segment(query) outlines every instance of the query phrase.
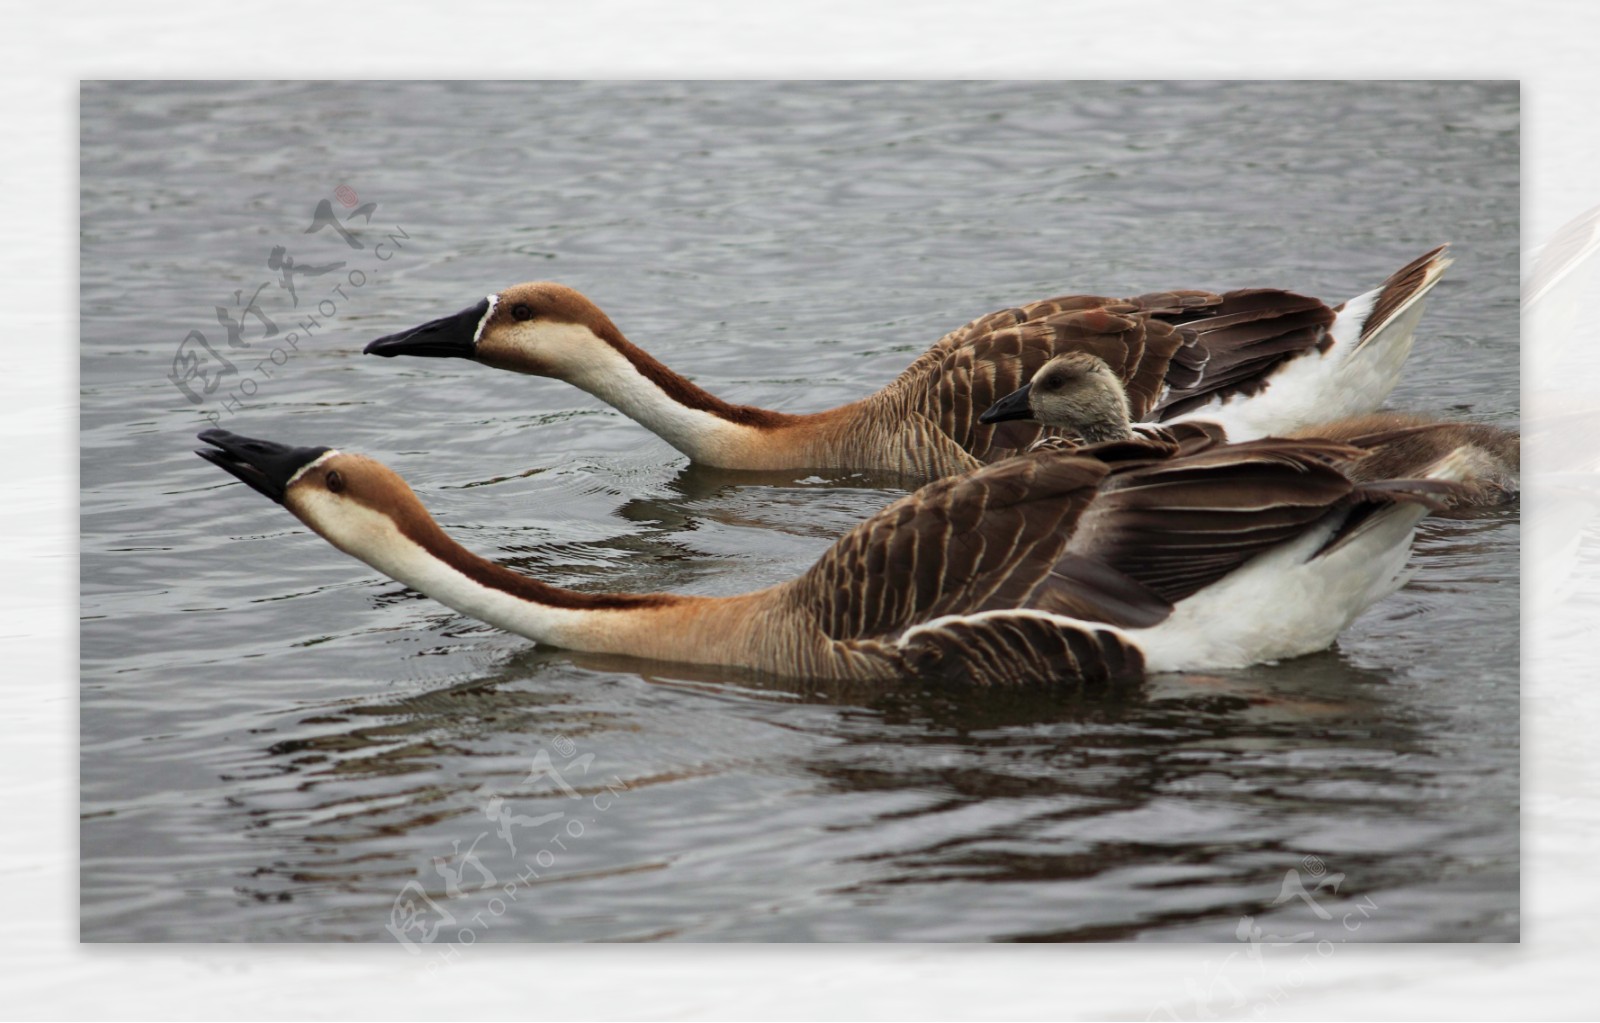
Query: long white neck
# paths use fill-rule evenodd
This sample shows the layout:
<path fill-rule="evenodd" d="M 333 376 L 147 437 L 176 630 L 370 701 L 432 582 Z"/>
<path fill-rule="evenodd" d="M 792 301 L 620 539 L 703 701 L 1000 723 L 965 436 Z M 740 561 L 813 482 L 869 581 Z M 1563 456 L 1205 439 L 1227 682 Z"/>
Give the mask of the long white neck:
<path fill-rule="evenodd" d="M 642 374 L 624 357 L 608 349 L 607 366 L 592 365 L 571 379 L 572 383 L 615 408 L 653 432 L 693 460 L 715 464 L 731 449 L 751 443 L 752 428 L 738 425 L 710 412 L 686 406 Z"/>
<path fill-rule="evenodd" d="M 739 407 L 728 405 L 658 364 L 657 374 L 667 385 L 646 375 L 630 358 L 608 344 L 589 345 L 582 367 L 567 373 L 565 379 L 637 421 L 696 462 L 739 468 L 741 452 L 758 447 L 762 439 L 761 428 L 729 418 L 740 411 Z M 766 414 L 775 419 L 783 418 L 774 413 Z"/>
<path fill-rule="evenodd" d="M 598 612 L 587 609 L 568 608 L 526 599 L 478 581 L 403 536 L 377 547 L 345 550 L 383 574 L 467 616 L 540 643 L 584 649 L 581 640 L 592 628 L 592 619 Z"/>
<path fill-rule="evenodd" d="M 472 554 L 448 538 L 431 519 L 415 519 L 404 529 L 382 511 L 345 501 L 333 516 L 315 506 L 329 499 L 319 495 L 294 511 L 333 544 L 389 577 L 465 615 L 535 641 L 571 649 L 687 661 L 723 660 L 722 642 L 746 640 L 726 623 L 738 619 L 737 598 L 712 598 L 670 595 L 584 594 L 553 587 Z"/>

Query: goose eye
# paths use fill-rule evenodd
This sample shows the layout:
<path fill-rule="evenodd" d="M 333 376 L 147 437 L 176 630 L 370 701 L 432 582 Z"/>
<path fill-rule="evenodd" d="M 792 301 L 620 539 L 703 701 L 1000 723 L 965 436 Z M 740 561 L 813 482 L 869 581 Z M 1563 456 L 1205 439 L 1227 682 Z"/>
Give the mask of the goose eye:
<path fill-rule="evenodd" d="M 525 321 L 531 319 L 533 315 L 531 307 L 526 304 L 519 303 L 513 306 L 511 311 L 513 318 L 519 321 Z"/>
<path fill-rule="evenodd" d="M 333 493 L 340 493 L 344 491 L 345 487 L 345 483 L 341 474 L 336 470 L 331 470 L 326 473 L 325 480 L 326 488 Z"/>
<path fill-rule="evenodd" d="M 1059 375 L 1053 375 L 1045 381 L 1045 388 L 1051 390 L 1056 390 L 1062 388 L 1065 384 L 1065 378 Z"/>

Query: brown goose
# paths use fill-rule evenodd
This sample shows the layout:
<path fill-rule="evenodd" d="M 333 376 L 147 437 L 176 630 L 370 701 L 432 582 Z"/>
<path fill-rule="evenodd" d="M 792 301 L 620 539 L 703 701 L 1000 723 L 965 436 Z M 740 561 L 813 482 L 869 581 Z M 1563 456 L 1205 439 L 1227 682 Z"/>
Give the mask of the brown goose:
<path fill-rule="evenodd" d="M 725 402 L 675 373 L 630 342 L 602 311 L 574 289 L 548 282 L 517 285 L 450 316 L 370 342 L 367 354 L 470 358 L 492 367 L 565 380 L 618 408 L 699 463 L 730 469 L 877 469 L 933 477 L 962 472 L 1016 453 L 1041 435 L 1038 425 L 990 426 L 977 419 L 989 404 L 1026 381 L 1051 357 L 1069 351 L 1091 351 L 1113 367 L 1126 387 L 1134 419 L 1164 422 L 1196 416 L 1220 422 L 1239 440 L 1373 410 L 1392 389 L 1409 350 L 1423 299 L 1450 263 L 1440 246 L 1395 273 L 1380 287 L 1332 309 L 1318 300 L 1278 290 L 1176 291 L 1122 299 L 1087 296 L 1057 297 L 990 314 L 949 333 L 882 390 L 851 404 L 812 414 L 790 414 Z"/>
<path fill-rule="evenodd" d="M 1453 455 L 1430 469 L 1427 479 L 1356 486 L 1329 463 L 1352 453 L 1332 442 L 1268 440 L 1223 446 L 1197 430 L 1180 443 L 1137 439 L 1071 453 L 1037 451 L 936 482 L 890 505 L 845 535 L 809 570 L 791 582 L 732 597 L 582 593 L 553 587 L 470 553 L 446 536 L 400 477 L 374 460 L 324 447 L 297 448 L 208 429 L 199 454 L 285 507 L 334 546 L 466 615 L 545 644 L 661 660 L 742 666 L 783 676 L 876 682 L 915 678 L 928 682 L 1098 684 L 1155 671 L 1238 666 L 1322 649 L 1363 609 L 1398 586 L 1414 526 L 1461 468 Z"/>
<path fill-rule="evenodd" d="M 1465 472 L 1459 491 L 1446 499 L 1450 507 L 1483 507 L 1506 503 L 1519 493 L 1520 443 L 1517 434 L 1491 425 L 1440 420 L 1408 413 L 1382 412 L 1350 417 L 1292 431 L 1288 436 L 1339 441 L 1361 449 L 1361 454 L 1342 468 L 1356 482 L 1402 479 L 1417 475 L 1450 453 L 1460 450 Z M 1075 352 L 1052 359 L 1029 382 L 982 413 L 979 420 L 990 423 L 1028 419 L 1062 431 L 1063 437 L 1039 442 L 1041 446 L 1066 446 L 1135 437 L 1126 391 L 1114 371 L 1096 356 Z M 1226 441 L 1226 432 L 1219 426 L 1191 419 L 1184 426 L 1208 430 L 1217 440 Z"/>

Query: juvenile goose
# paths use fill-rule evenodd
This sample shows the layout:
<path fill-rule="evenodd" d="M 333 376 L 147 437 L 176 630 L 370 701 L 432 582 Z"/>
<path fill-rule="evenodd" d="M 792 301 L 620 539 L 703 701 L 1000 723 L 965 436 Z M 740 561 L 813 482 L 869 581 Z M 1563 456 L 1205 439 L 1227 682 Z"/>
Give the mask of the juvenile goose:
<path fill-rule="evenodd" d="M 1491 425 L 1440 420 L 1408 413 L 1385 412 L 1354 416 L 1292 431 L 1289 437 L 1341 441 L 1362 450 L 1359 456 L 1341 468 L 1356 482 L 1404 479 L 1421 474 L 1443 457 L 1460 450 L 1465 474 L 1460 489 L 1445 500 L 1451 507 L 1484 507 L 1509 502 L 1519 492 L 1520 444 L 1517 434 Z M 1126 391 L 1114 371 L 1095 355 L 1073 353 L 1052 358 L 1030 381 L 980 414 L 980 421 L 989 423 L 1029 419 L 1062 431 L 1063 438 L 1042 440 L 1039 445 L 1091 443 L 1135 437 Z M 1223 428 L 1194 418 L 1184 425 L 1210 431 L 1218 441 L 1228 439 Z"/>
<path fill-rule="evenodd" d="M 212 429 L 199 435 L 210 447 L 196 452 L 286 508 L 335 547 L 464 614 L 539 642 L 578 650 L 702 664 L 735 665 L 793 677 L 878 682 L 909 678 L 987 684 L 1102 683 L 1155 671 L 1238 666 L 1322 649 L 1363 609 L 1399 585 L 1413 527 L 1460 469 L 1454 456 L 1431 468 L 1426 479 L 1357 486 L 1327 463 L 1351 452 L 1331 442 L 1266 440 L 1228 446 L 1198 434 L 1179 444 L 1142 439 L 1069 453 L 1039 451 L 936 482 L 892 504 L 842 537 L 813 567 L 791 582 L 732 597 L 575 592 L 551 586 L 472 554 L 446 536 L 400 477 L 373 459 L 324 447 L 297 448 Z"/>
<path fill-rule="evenodd" d="M 1409 351 L 1423 299 L 1450 263 L 1440 246 L 1395 273 L 1380 287 L 1332 309 L 1318 300 L 1278 290 L 1180 291 L 1120 299 L 1084 295 L 1053 298 L 983 316 L 943 337 L 889 385 L 862 400 L 826 411 L 799 415 L 725 403 L 638 349 L 592 302 L 571 288 L 549 282 L 517 285 L 457 313 L 368 343 L 366 354 L 469 358 L 493 367 L 565 380 L 610 404 L 653 431 L 696 462 L 729 469 L 876 469 L 933 477 L 963 472 L 1022 450 L 1043 432 L 1036 424 L 993 426 L 978 422 L 978 412 L 1025 381 L 1053 356 L 1071 351 L 1091 351 L 1112 366 L 1130 394 L 1133 419 L 1163 422 L 1197 416 L 1221 422 L 1239 440 L 1375 409 L 1392 388 Z"/>

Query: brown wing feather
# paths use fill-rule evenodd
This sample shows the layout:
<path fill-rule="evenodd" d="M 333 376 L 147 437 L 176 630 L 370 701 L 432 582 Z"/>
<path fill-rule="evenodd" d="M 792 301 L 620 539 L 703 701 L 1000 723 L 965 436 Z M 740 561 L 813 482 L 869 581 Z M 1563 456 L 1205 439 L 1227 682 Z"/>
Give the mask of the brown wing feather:
<path fill-rule="evenodd" d="M 1345 445 L 1327 441 L 1267 439 L 1230 445 L 1192 439 L 1188 454 L 1163 461 L 1130 460 L 1115 468 L 1092 506 L 1082 517 L 1065 553 L 1118 570 L 1173 604 L 1220 579 L 1254 557 L 1297 536 L 1331 514 L 1343 514 L 1358 489 L 1337 466 L 1365 452 Z M 1071 588 L 1076 578 L 1066 571 L 1055 586 L 1044 587 L 1038 606 L 1048 609 L 1071 596 L 1052 595 L 1054 591 Z"/>
<path fill-rule="evenodd" d="M 1152 419 L 1167 420 L 1217 398 L 1258 393 L 1265 386 L 1266 378 L 1284 362 L 1311 351 L 1325 351 L 1333 344 L 1329 330 L 1337 313 L 1320 300 L 1284 291 L 1265 289 L 1248 289 L 1225 293 L 1219 306 L 1208 309 L 1204 317 L 1186 319 L 1179 328 L 1192 336 L 1194 348 L 1205 353 L 1205 361 L 1192 380 L 1171 379 L 1171 389 L 1155 406 Z"/>
<path fill-rule="evenodd" d="M 845 535 L 807 572 L 787 585 L 786 603 L 814 620 L 824 635 L 837 641 L 893 637 L 912 626 L 946 614 L 1022 605 L 1033 588 L 1048 575 L 1108 468 L 1103 462 L 1043 453 L 992 464 L 967 475 L 940 480 L 894 503 Z"/>
<path fill-rule="evenodd" d="M 908 669 L 932 677 L 1007 684 L 1027 678 L 1076 678 L 1091 682 L 1119 677 L 1137 654 L 1090 622 L 1138 629 L 1160 623 L 1176 604 L 1272 548 L 1324 523 L 1349 526 L 1378 506 L 1398 501 L 1430 502 L 1428 480 L 1359 487 L 1336 468 L 1364 451 L 1334 441 L 1267 439 L 1229 446 L 1205 428 L 1177 427 L 1155 431 L 1168 436 L 1109 442 L 1066 453 L 1046 450 L 1017 457 L 929 485 L 883 510 L 842 538 L 806 573 L 784 587 L 779 602 L 839 645 L 905 661 Z M 1029 611 L 1072 617 L 1077 625 L 1029 615 Z"/>
<path fill-rule="evenodd" d="M 946 335 L 873 399 L 885 421 L 894 422 L 914 412 L 928 416 L 953 441 L 981 461 L 993 461 L 1025 451 L 1036 440 L 1060 433 L 1033 423 L 980 424 L 976 418 L 994 402 L 1026 383 L 1050 358 L 1073 351 L 1100 356 L 1124 382 L 1134 420 L 1169 418 L 1219 395 L 1254 392 L 1262 387 L 1261 378 L 1284 360 L 1331 343 L 1327 330 L 1336 314 L 1320 301 L 1283 291 L 1252 289 L 1219 294 L 1193 290 L 1155 293 L 1124 299 L 1088 295 L 1062 296 L 988 314 Z"/>
<path fill-rule="evenodd" d="M 1458 507 L 1491 506 L 1511 500 L 1520 490 L 1520 438 L 1516 433 L 1490 424 L 1440 420 L 1408 413 L 1382 412 L 1353 417 L 1296 431 L 1296 435 L 1342 441 L 1367 450 L 1343 469 L 1357 483 L 1374 483 L 1424 475 L 1435 464 L 1463 446 L 1471 451 L 1471 468 L 1450 503 Z"/>
<path fill-rule="evenodd" d="M 894 503 L 841 538 L 811 569 L 788 586 L 786 603 L 812 618 L 825 636 L 840 641 L 890 638 L 913 626 L 939 617 L 998 609 L 1035 608 L 1091 621 L 1130 627 L 1152 626 L 1170 613 L 1171 605 L 1274 543 L 1289 538 L 1351 490 L 1351 483 L 1327 464 L 1360 452 L 1343 445 L 1314 441 L 1221 446 L 1212 431 L 1178 428 L 1171 439 L 1139 438 L 1091 446 L 1079 456 L 1051 450 L 1027 454 L 936 482 Z"/>
<path fill-rule="evenodd" d="M 894 419 L 917 411 L 933 419 L 947 436 L 980 460 L 992 461 L 1021 452 L 1040 437 L 1057 433 L 1037 424 L 1019 422 L 985 425 L 977 417 L 996 401 L 1023 385 L 1050 359 L 1067 352 L 1089 352 L 1102 358 L 1123 379 L 1135 416 L 1147 413 L 1169 387 L 1166 375 L 1176 365 L 1180 372 L 1198 360 L 1176 358 L 1193 340 L 1154 312 L 1184 309 L 1181 296 L 1160 295 L 1163 305 L 1145 310 L 1133 301 L 1081 296 L 1034 304 L 997 320 L 993 315 L 945 338 L 877 396 L 885 413 Z M 1191 305 L 1218 297 L 1196 292 Z M 1035 317 L 1018 323 L 1014 318 L 1032 313 Z"/>
<path fill-rule="evenodd" d="M 1361 339 L 1363 343 L 1386 324 L 1397 310 L 1412 300 L 1416 293 L 1444 269 L 1437 264 L 1449 265 L 1450 261 L 1442 258 L 1447 246 L 1441 245 L 1417 258 L 1390 276 L 1381 287 L 1373 308 L 1364 321 Z"/>

